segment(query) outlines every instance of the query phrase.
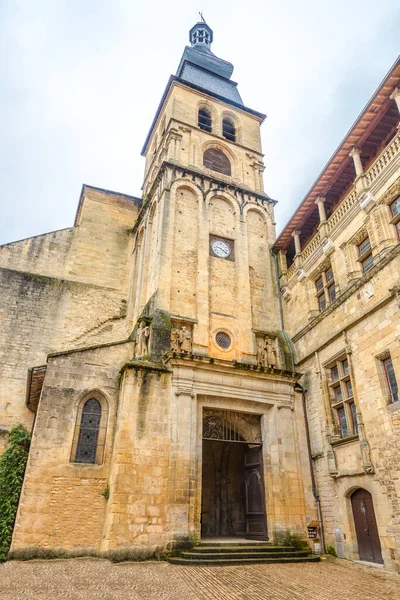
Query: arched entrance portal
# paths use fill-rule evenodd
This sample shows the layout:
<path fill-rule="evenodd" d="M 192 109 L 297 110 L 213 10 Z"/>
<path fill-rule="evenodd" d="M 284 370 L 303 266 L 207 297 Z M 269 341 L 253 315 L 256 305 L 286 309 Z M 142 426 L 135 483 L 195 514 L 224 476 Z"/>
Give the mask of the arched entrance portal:
<path fill-rule="evenodd" d="M 202 537 L 215 537 L 238 536 L 250 539 L 267 540 L 267 532 L 263 473 L 260 416 L 256 415 L 213 409 L 204 409 L 203 414 L 202 504 L 201 523 Z"/>
<path fill-rule="evenodd" d="M 379 563 L 383 563 L 381 551 L 381 546 L 376 521 L 372 498 L 371 494 L 367 490 L 360 488 L 355 491 L 351 497 L 351 501 L 355 526 L 360 560 Z"/>

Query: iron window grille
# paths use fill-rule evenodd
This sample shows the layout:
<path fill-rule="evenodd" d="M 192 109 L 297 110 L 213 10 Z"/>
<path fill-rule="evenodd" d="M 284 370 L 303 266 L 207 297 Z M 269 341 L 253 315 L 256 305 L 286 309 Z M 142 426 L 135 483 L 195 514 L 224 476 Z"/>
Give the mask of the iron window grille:
<path fill-rule="evenodd" d="M 216 342 L 216 343 L 220 348 L 225 350 L 230 348 L 232 343 L 231 337 L 225 332 L 221 331 L 217 333 L 215 338 Z"/>

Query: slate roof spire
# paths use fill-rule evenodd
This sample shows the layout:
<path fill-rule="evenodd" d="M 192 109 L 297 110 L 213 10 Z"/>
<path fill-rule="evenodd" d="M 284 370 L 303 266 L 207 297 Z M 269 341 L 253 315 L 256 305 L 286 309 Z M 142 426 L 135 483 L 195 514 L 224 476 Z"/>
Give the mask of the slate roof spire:
<path fill-rule="evenodd" d="M 213 38 L 213 31 L 204 20 L 195 24 L 191 29 L 189 33 L 189 39 L 192 47 L 187 46 L 184 50 L 176 75 L 182 80 L 195 85 L 203 90 L 212 94 L 217 94 L 222 98 L 242 105 L 242 100 L 237 89 L 237 84 L 230 79 L 233 72 L 233 65 L 227 61 L 221 59 L 214 55 L 210 48 Z"/>

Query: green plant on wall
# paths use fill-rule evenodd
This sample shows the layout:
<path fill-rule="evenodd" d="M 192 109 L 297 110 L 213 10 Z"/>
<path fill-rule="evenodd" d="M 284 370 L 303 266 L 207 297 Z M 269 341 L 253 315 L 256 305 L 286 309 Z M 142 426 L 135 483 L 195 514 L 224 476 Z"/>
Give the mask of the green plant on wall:
<path fill-rule="evenodd" d="M 11 541 L 14 524 L 28 456 L 30 437 L 26 429 L 21 425 L 16 425 L 11 429 L 7 448 L 2 455 L 0 459 L 0 563 L 6 560 Z"/>

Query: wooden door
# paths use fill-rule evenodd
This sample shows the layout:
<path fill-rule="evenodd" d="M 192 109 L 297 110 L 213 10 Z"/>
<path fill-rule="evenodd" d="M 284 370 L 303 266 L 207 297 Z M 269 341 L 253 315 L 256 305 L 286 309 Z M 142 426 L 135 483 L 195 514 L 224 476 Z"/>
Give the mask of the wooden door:
<path fill-rule="evenodd" d="M 267 531 L 264 484 L 263 476 L 262 453 L 262 447 L 259 446 L 245 451 L 244 457 L 245 471 L 245 486 L 246 508 L 246 538 L 257 540 L 268 540 Z"/>
<path fill-rule="evenodd" d="M 383 563 L 381 551 L 381 546 L 375 516 L 372 498 L 371 494 L 367 490 L 359 489 L 352 495 L 351 500 L 355 526 L 360 560 L 379 563 Z"/>

